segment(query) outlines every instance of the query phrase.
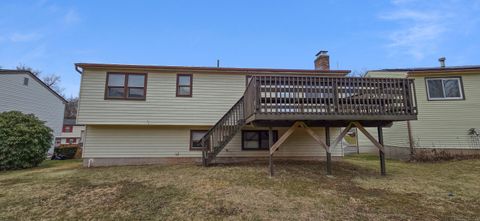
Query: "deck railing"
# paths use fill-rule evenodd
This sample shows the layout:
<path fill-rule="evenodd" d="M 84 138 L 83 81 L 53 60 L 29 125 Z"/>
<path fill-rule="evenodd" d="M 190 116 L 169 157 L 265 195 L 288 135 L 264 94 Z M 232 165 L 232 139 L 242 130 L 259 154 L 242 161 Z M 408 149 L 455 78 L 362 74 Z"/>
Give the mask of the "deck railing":
<path fill-rule="evenodd" d="M 245 106 L 245 117 L 247 118 L 255 114 L 295 114 L 318 115 L 356 115 L 360 116 L 399 115 L 397 116 L 406 115 L 416 116 L 417 112 L 416 103 L 414 92 L 414 83 L 412 79 L 394 78 L 373 78 L 339 77 L 299 76 L 253 76 L 250 81 L 244 94 Z"/>

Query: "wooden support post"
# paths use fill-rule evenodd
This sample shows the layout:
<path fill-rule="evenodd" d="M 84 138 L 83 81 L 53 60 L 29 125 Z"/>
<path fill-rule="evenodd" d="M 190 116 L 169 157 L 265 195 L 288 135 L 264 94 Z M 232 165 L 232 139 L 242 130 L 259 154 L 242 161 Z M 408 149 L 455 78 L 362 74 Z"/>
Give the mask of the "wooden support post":
<path fill-rule="evenodd" d="M 326 152 L 327 162 L 326 160 L 326 165 L 327 175 L 332 175 L 331 164 L 331 152 L 327 150 Z M 325 141 L 327 146 L 330 147 L 330 129 L 329 127 L 325 127 Z"/>
<path fill-rule="evenodd" d="M 269 173 L 271 177 L 274 175 L 273 164 L 273 153 L 270 152 L 269 155 Z M 269 148 L 272 148 L 273 144 L 273 134 L 272 127 L 269 127 L 269 134 L 268 132 L 269 138 Z"/>
<path fill-rule="evenodd" d="M 208 153 L 206 151 L 202 151 L 202 163 L 205 168 L 207 165 L 206 153 Z"/>
<path fill-rule="evenodd" d="M 385 155 L 385 154 L 383 150 L 379 150 L 380 159 L 381 175 L 384 176 L 386 175 Z M 378 142 L 383 146 L 384 146 L 383 135 L 383 129 L 382 127 L 378 127 Z"/>
<path fill-rule="evenodd" d="M 270 154 L 272 154 L 278 149 L 280 145 L 284 143 L 289 136 L 298 128 L 302 126 L 302 122 L 295 122 L 274 144 L 270 147 Z"/>

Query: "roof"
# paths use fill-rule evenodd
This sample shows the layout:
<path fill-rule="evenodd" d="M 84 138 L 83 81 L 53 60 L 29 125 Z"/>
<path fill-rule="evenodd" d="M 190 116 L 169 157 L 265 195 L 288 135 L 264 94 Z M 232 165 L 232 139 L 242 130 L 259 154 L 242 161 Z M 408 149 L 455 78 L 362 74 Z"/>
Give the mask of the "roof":
<path fill-rule="evenodd" d="M 285 69 L 263 68 L 245 68 L 223 67 L 206 67 L 184 66 L 168 66 L 146 65 L 117 64 L 110 64 L 88 63 L 76 63 L 75 67 L 78 71 L 78 68 L 87 69 L 119 69 L 142 70 L 167 71 L 185 71 L 208 72 L 226 72 L 237 73 L 239 72 L 243 73 L 247 72 L 264 73 L 270 73 L 311 74 L 332 74 L 345 75 L 351 72 L 348 70 L 320 70 L 298 69 Z"/>
<path fill-rule="evenodd" d="M 52 89 L 35 75 L 32 72 L 24 70 L 16 70 L 0 69 L 0 74 L 25 74 L 29 75 L 41 85 L 45 87 L 48 90 L 57 97 L 64 103 L 68 103 L 68 101 L 62 96 Z"/>
<path fill-rule="evenodd" d="M 467 65 L 463 66 L 457 66 L 437 67 L 425 67 L 405 68 L 401 68 L 387 69 L 371 70 L 368 72 L 374 72 L 385 71 L 392 72 L 397 71 L 416 72 L 433 71 L 437 72 L 442 71 L 463 71 L 476 70 L 476 71 L 480 70 L 480 65 Z"/>

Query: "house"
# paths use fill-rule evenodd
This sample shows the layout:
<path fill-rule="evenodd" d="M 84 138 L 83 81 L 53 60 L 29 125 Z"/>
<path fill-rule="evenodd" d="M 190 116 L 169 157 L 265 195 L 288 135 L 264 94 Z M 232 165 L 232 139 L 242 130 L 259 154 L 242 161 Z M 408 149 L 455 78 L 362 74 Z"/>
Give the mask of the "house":
<path fill-rule="evenodd" d="M 83 138 L 85 130 L 85 125 L 82 125 L 76 124 L 76 119 L 64 119 L 63 123 L 62 132 L 60 136 L 56 137 L 55 143 L 55 147 L 77 147 L 81 148 L 83 145 Z"/>
<path fill-rule="evenodd" d="M 33 114 L 41 120 L 45 122 L 46 126 L 52 129 L 55 137 L 60 136 L 62 127 L 62 123 L 64 115 L 65 105 L 67 102 L 64 98 L 49 87 L 40 79 L 29 71 L 17 70 L 6 70 L 0 69 L 0 112 L 11 111 L 19 111 L 28 114 Z"/>
<path fill-rule="evenodd" d="M 418 111 L 418 120 L 412 121 L 394 122 L 393 126 L 384 130 L 384 138 L 387 156 L 402 159 L 409 159 L 415 152 L 432 153 L 442 151 L 453 154 L 480 154 L 480 137 L 478 133 L 480 126 L 480 66 L 445 66 L 445 58 L 440 58 L 440 67 L 422 68 L 388 69 L 368 71 L 365 77 L 385 77 L 407 79 L 414 79 L 416 99 Z M 367 152 L 376 151 L 364 136 L 359 135 L 360 152 Z"/>
<path fill-rule="evenodd" d="M 77 123 L 86 125 L 83 155 L 85 166 L 95 166 L 184 162 L 201 162 L 205 165 L 217 162 L 232 162 L 256 159 L 269 159 L 271 171 L 273 175 L 273 160 L 281 158 L 305 160 L 327 159 L 327 170 L 330 174 L 331 160 L 343 156 L 343 149 L 338 145 L 346 132 L 341 127 L 346 127 L 347 132 L 353 127 L 377 127 L 381 128 L 395 121 L 416 120 L 416 111 L 409 88 L 413 87 L 413 81 L 406 79 L 383 80 L 346 77 L 348 70 L 329 70 L 329 56 L 326 51 L 321 51 L 316 57 L 314 70 L 284 69 L 166 66 L 77 63 L 76 68 L 81 75 L 81 82 Z M 382 148 L 381 140 L 375 140 L 376 147 Z M 384 91 L 392 86 L 396 91 Z M 401 96 L 396 101 L 390 96 Z"/>

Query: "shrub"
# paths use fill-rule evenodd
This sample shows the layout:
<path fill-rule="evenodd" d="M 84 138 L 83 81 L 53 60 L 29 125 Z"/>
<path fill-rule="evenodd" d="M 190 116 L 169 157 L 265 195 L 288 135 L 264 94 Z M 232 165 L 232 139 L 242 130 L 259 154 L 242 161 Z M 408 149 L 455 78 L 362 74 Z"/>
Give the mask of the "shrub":
<path fill-rule="evenodd" d="M 480 154 L 471 154 L 459 152 L 452 152 L 444 150 L 438 150 L 434 148 L 435 149 L 427 150 L 416 150 L 415 153 L 413 161 L 420 162 L 425 162 L 446 161 L 455 160 L 474 159 L 480 159 Z"/>
<path fill-rule="evenodd" d="M 45 126 L 44 122 L 40 120 L 32 114 L 27 115 L 17 111 L 6 112 L 0 113 L 0 170 L 15 169 L 34 167 L 40 164 L 46 157 L 46 153 L 52 144 L 53 136 L 52 131 L 49 127 Z"/>

